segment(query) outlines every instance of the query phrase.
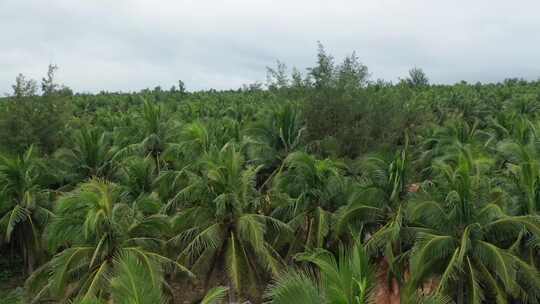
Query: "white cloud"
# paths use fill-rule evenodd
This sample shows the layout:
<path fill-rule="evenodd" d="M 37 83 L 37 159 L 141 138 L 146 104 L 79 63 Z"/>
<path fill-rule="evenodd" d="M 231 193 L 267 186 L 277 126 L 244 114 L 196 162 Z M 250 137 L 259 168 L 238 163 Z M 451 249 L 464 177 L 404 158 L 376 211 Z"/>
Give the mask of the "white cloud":
<path fill-rule="evenodd" d="M 0 0 L 0 92 L 7 92 L 19 72 L 38 79 L 44 74 L 48 63 L 60 65 L 59 77 L 62 82 L 78 91 L 121 90 L 126 91 L 161 85 L 166 89 L 182 78 L 189 89 L 213 88 L 237 88 L 243 83 L 265 79 L 265 66 L 272 65 L 278 59 L 302 69 L 313 64 L 318 39 L 339 59 L 354 50 L 369 68 L 374 78 L 393 80 L 404 76 L 411 66 L 421 66 L 434 82 L 479 81 L 499 81 L 507 77 L 523 77 L 534 80 L 540 76 L 540 42 L 537 38 L 540 24 L 537 14 L 540 4 L 536 1 L 506 1 L 368 0 L 364 1 L 282 0 L 190 0 L 179 1 L 121 0 L 110 1 L 102 0 Z"/>

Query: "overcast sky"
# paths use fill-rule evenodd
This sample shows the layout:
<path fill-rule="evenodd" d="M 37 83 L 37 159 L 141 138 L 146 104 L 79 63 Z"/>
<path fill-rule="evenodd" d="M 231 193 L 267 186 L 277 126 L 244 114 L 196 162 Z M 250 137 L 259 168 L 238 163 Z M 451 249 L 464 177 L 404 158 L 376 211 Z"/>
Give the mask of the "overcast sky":
<path fill-rule="evenodd" d="M 44 75 L 50 62 L 60 66 L 59 81 L 78 91 L 130 91 L 159 85 L 168 89 L 181 78 L 189 90 L 237 88 L 246 83 L 265 80 L 265 67 L 274 65 L 277 59 L 303 70 L 314 63 L 318 39 L 337 60 L 355 49 L 361 61 L 369 67 L 373 79 L 381 78 L 394 81 L 406 76 L 408 69 L 414 66 L 423 68 L 433 82 L 450 83 L 460 80 L 490 82 L 499 81 L 509 77 L 521 77 L 532 80 L 540 77 L 540 1 L 458 0 L 447 1 L 431 0 L 334 0 L 330 1 L 314 0 L 192 0 L 0 0 L 0 93 L 8 92 L 18 72 L 39 80 Z"/>

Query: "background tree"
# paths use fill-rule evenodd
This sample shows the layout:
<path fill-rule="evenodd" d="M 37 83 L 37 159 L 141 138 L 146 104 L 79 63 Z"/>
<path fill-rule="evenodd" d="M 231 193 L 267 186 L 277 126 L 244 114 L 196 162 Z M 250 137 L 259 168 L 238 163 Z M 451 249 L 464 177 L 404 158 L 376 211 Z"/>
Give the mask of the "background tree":
<path fill-rule="evenodd" d="M 46 77 L 42 78 L 41 85 L 42 93 L 44 96 L 48 96 L 54 94 L 57 90 L 59 87 L 55 80 L 55 74 L 58 69 L 58 66 L 51 64 L 49 64 L 47 73 Z"/>
<path fill-rule="evenodd" d="M 26 78 L 23 74 L 19 74 L 16 78 L 16 82 L 13 86 L 12 84 L 13 92 L 13 97 L 17 98 L 18 99 L 25 97 L 29 97 L 37 95 L 37 84 L 35 80 L 30 79 L 26 79 Z"/>
<path fill-rule="evenodd" d="M 429 85 L 429 80 L 427 76 L 424 71 L 420 68 L 414 68 L 410 69 L 409 72 L 409 76 L 406 80 L 407 84 L 412 87 L 424 87 Z"/>
<path fill-rule="evenodd" d="M 45 153 L 52 153 L 61 145 L 66 126 L 67 121 L 71 116 L 71 112 L 72 108 L 69 102 L 69 97 L 64 94 L 49 95 L 44 93 L 45 97 L 35 96 L 35 82 L 18 77 L 17 82 L 14 86 L 15 96 L 6 100 L 0 108 L 0 150 L 12 153 L 22 153 L 33 144 Z M 43 84 L 48 89 L 55 89 L 59 87 L 53 82 L 54 70 L 52 68 L 50 76 L 45 79 Z"/>
<path fill-rule="evenodd" d="M 278 60 L 276 64 L 276 69 L 267 67 L 267 87 L 271 90 L 283 89 L 288 87 L 290 82 L 289 78 L 287 74 L 287 69 L 286 65 L 282 62 Z"/>

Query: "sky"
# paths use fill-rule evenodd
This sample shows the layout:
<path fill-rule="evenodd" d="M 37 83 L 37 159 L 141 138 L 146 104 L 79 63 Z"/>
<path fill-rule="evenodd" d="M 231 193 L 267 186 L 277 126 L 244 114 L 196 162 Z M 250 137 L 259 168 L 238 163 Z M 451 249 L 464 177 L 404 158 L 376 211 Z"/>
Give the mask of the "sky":
<path fill-rule="evenodd" d="M 0 95 L 10 92 L 16 76 L 20 73 L 38 80 L 44 76 L 50 62 L 59 66 L 58 80 L 78 92 L 119 91 L 132 91 L 160 86 L 166 90 L 182 79 L 188 90 L 237 88 L 243 85 L 266 79 L 266 67 L 275 65 L 276 59 L 285 62 L 289 68 L 296 67 L 302 71 L 314 64 L 319 40 L 338 61 L 353 51 L 370 70 L 371 78 L 392 81 L 405 77 L 411 67 L 421 67 L 433 83 L 452 83 L 464 80 L 471 82 L 497 82 L 513 76 L 533 80 L 540 78 L 540 2 L 536 0 L 526 1 L 472 0 L 331 0 L 28 0 L 0 0 Z"/>

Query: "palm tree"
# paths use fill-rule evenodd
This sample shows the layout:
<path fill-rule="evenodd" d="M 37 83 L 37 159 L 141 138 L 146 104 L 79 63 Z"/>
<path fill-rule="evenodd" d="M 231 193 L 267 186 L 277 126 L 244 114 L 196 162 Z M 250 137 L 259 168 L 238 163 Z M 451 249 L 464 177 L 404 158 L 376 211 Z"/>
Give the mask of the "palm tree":
<path fill-rule="evenodd" d="M 410 219 L 423 227 L 417 230 L 417 239 L 410 253 L 411 285 L 418 286 L 427 279 L 436 276 L 440 276 L 440 282 L 436 293 L 452 295 L 458 303 L 482 303 L 486 301 L 501 303 L 506 303 L 512 299 L 519 299 L 527 303 L 536 303 L 540 297 L 540 279 L 536 269 L 522 260 L 512 246 L 520 241 L 520 233 L 525 230 L 537 237 L 540 233 L 540 222 L 536 216 L 510 216 L 505 213 L 501 193 L 492 187 L 485 173 L 491 161 L 477 156 L 473 157 L 469 150 L 465 149 L 456 157 L 437 164 L 437 170 L 440 174 L 433 191 L 427 191 L 431 195 L 411 204 Z"/>
<path fill-rule="evenodd" d="M 338 211 L 337 215 L 336 234 L 343 235 L 365 233 L 368 240 L 366 246 L 370 252 L 383 258 L 379 261 L 379 275 L 383 282 L 379 287 L 384 288 L 387 284 L 393 293 L 399 295 L 399 285 L 403 283 L 406 266 L 404 255 L 408 246 L 412 243 L 412 232 L 407 223 L 406 206 L 407 184 L 409 163 L 406 146 L 402 151 L 397 152 L 394 157 L 389 159 L 382 156 L 370 156 L 360 161 L 358 170 L 362 172 L 360 189 L 356 195 L 352 197 L 348 204 Z"/>
<path fill-rule="evenodd" d="M 497 149 L 501 156 L 506 166 L 506 172 L 515 186 L 521 198 L 518 205 L 517 214 L 537 214 L 540 207 L 540 164 L 537 143 L 533 141 L 526 143 L 517 143 L 513 141 L 506 140 L 501 142 L 497 145 Z"/>
<path fill-rule="evenodd" d="M 107 298 L 95 297 L 89 297 L 75 300 L 72 304 L 103 304 L 107 303 L 124 304 L 163 304 L 168 302 L 163 293 L 161 286 L 163 278 L 158 265 L 151 265 L 152 269 L 150 272 L 147 265 L 143 265 L 138 258 L 129 253 L 115 258 L 114 263 L 116 270 L 115 275 L 107 279 L 107 282 L 110 286 L 110 302 Z"/>
<path fill-rule="evenodd" d="M 534 124 L 529 118 L 524 115 L 520 115 L 515 112 L 502 111 L 495 114 L 495 116 L 490 118 L 488 127 L 492 132 L 494 138 L 501 141 L 510 139 L 520 144 L 526 144 L 535 139 L 537 127 Z"/>
<path fill-rule="evenodd" d="M 505 140 L 500 142 L 497 146 L 497 152 L 499 152 L 500 160 L 504 167 L 501 168 L 500 180 L 507 190 L 513 203 L 508 206 L 508 212 L 513 215 L 533 215 L 538 216 L 540 208 L 540 164 L 538 151 L 539 149 L 538 143 L 535 138 L 528 138 L 526 143 L 510 140 Z M 527 259 L 533 266 L 538 262 L 538 250 L 536 246 L 530 246 L 530 244 L 538 244 L 538 239 L 533 235 L 524 230 L 522 232 L 520 244 L 514 247 L 521 249 L 523 258 Z"/>
<path fill-rule="evenodd" d="M 287 170 L 275 177 L 274 192 L 281 192 L 287 194 L 291 199 L 288 203 L 276 207 L 273 215 L 280 218 L 286 219 L 291 228 L 297 232 L 300 243 L 308 248 L 320 247 L 324 246 L 330 233 L 333 213 L 344 203 L 337 198 L 341 198 L 341 190 L 345 182 L 341 173 L 345 166 L 341 163 L 328 159 L 320 160 L 304 152 L 294 152 L 285 159 L 284 163 Z"/>
<path fill-rule="evenodd" d="M 114 160 L 115 150 L 110 139 L 107 134 L 96 128 L 82 128 L 81 130 L 77 130 L 74 135 L 72 140 L 74 145 L 71 149 L 65 149 L 57 151 L 57 157 L 64 163 L 67 168 L 68 175 L 74 175 L 72 178 L 75 183 L 92 177 L 105 178 L 110 178 L 115 169 L 115 164 Z"/>
<path fill-rule="evenodd" d="M 329 251 L 322 249 L 317 249 L 297 256 L 297 260 L 311 264 L 314 268 L 291 270 L 280 274 L 267 290 L 266 295 L 270 303 L 282 304 L 303 303 L 309 304 L 314 303 L 323 303 L 358 304 L 371 303 L 375 281 L 373 268 L 361 244 L 357 243 L 348 249 L 341 248 L 337 258 Z"/>
<path fill-rule="evenodd" d="M 248 144 L 248 155 L 256 162 L 264 166 L 259 173 L 258 187 L 264 191 L 270 184 L 273 178 L 283 170 L 285 163 L 284 161 L 291 153 L 300 149 L 303 143 L 303 134 L 305 130 L 305 126 L 301 114 L 300 108 L 297 104 L 289 103 L 280 103 L 272 107 L 261 116 L 252 126 L 247 129 L 248 136 L 246 141 Z"/>
<path fill-rule="evenodd" d="M 179 149 L 180 147 L 185 154 L 187 151 L 189 156 L 196 156 L 208 152 L 213 142 L 211 136 L 210 132 L 205 124 L 200 121 L 197 121 L 184 125 L 180 133 L 180 142 Z"/>
<path fill-rule="evenodd" d="M 168 298 L 163 292 L 162 286 L 163 274 L 158 264 L 151 265 L 153 272 L 148 272 L 147 265 L 143 265 L 139 259 L 131 253 L 127 253 L 115 259 L 114 261 L 117 271 L 115 275 L 108 279 L 111 294 L 109 303 L 122 304 L 162 304 L 170 302 Z M 228 289 L 221 286 L 210 289 L 199 303 L 204 304 L 216 304 L 220 303 L 226 295 Z M 77 301 L 73 304 L 103 304 L 108 303 L 107 299 L 99 298 L 90 298 Z"/>
<path fill-rule="evenodd" d="M 284 104 L 279 104 L 274 107 L 270 108 L 269 113 L 265 115 L 256 123 L 251 127 L 250 131 L 258 144 L 258 157 L 263 158 L 268 165 L 273 169 L 277 168 L 288 155 L 298 149 L 302 143 L 302 135 L 306 129 L 303 122 L 299 106 L 292 103 L 286 103 Z"/>
<path fill-rule="evenodd" d="M 434 161 L 451 153 L 459 153 L 460 147 L 482 147 L 490 144 L 494 135 L 480 128 L 480 121 L 476 119 L 472 122 L 468 122 L 460 116 L 455 116 L 445 122 L 443 126 L 431 126 L 425 129 L 424 133 L 421 137 L 421 151 L 417 161 L 424 174 L 428 175 L 433 167 L 432 165 Z"/>
<path fill-rule="evenodd" d="M 154 186 L 158 177 L 153 159 L 148 156 L 144 158 L 138 156 L 134 156 L 126 159 L 118 166 L 118 170 L 116 175 L 118 182 L 124 189 L 125 196 L 126 194 L 134 201 L 149 195 L 154 191 Z"/>
<path fill-rule="evenodd" d="M 49 197 L 44 189 L 45 168 L 42 162 L 36 155 L 34 150 L 31 146 L 23 155 L 14 157 L 0 156 L 0 211 L 0 240 L 11 244 L 23 258 L 27 276 L 33 271 L 39 255 L 42 253 L 41 234 L 46 224 L 53 215 L 49 210 L 50 206 Z"/>
<path fill-rule="evenodd" d="M 156 169 L 159 173 L 163 165 L 162 155 L 171 143 L 175 135 L 172 131 L 172 126 L 170 122 L 163 113 L 163 108 L 158 104 L 153 104 L 145 100 L 144 101 L 142 111 L 138 115 L 138 121 L 140 122 L 136 131 L 138 138 L 138 142 L 127 146 L 120 150 L 118 154 L 119 156 L 130 154 L 137 151 L 140 155 L 149 156 L 154 160 Z"/>
<path fill-rule="evenodd" d="M 213 150 L 201 160 L 201 171 L 189 174 L 192 183 L 180 192 L 182 198 L 173 221 L 177 234 L 170 241 L 183 246 L 178 258 L 191 262 L 195 270 L 206 271 L 206 284 L 217 268 L 225 270 L 229 279 L 230 297 L 241 291 L 246 291 L 245 284 L 260 282 L 267 272 L 277 273 L 281 264 L 280 258 L 269 241 L 269 235 L 273 232 L 286 232 L 288 227 L 280 221 L 259 212 L 261 198 L 255 187 L 255 177 L 259 168 L 246 165 L 241 153 L 232 145 L 226 145 L 220 150 Z"/>
<path fill-rule="evenodd" d="M 115 285 L 106 283 L 110 276 L 118 275 L 125 270 L 124 264 L 117 262 L 124 257 L 129 260 L 134 259 L 143 266 L 145 272 L 152 278 L 159 278 L 159 267 L 165 267 L 179 269 L 189 274 L 191 273 L 181 265 L 160 254 L 163 243 L 159 238 L 162 232 L 167 231 L 167 222 L 163 216 L 146 216 L 131 207 L 129 203 L 122 201 L 121 190 L 117 185 L 101 180 L 93 179 L 60 198 L 55 207 L 56 219 L 48 226 L 47 237 L 51 252 L 59 252 L 48 262 L 30 276 L 26 283 L 30 299 L 34 302 L 44 299 L 53 299 L 62 302 L 72 299 L 84 300 L 109 297 Z M 152 284 L 158 281 L 150 280 Z M 134 257 L 125 257 L 130 254 Z"/>

